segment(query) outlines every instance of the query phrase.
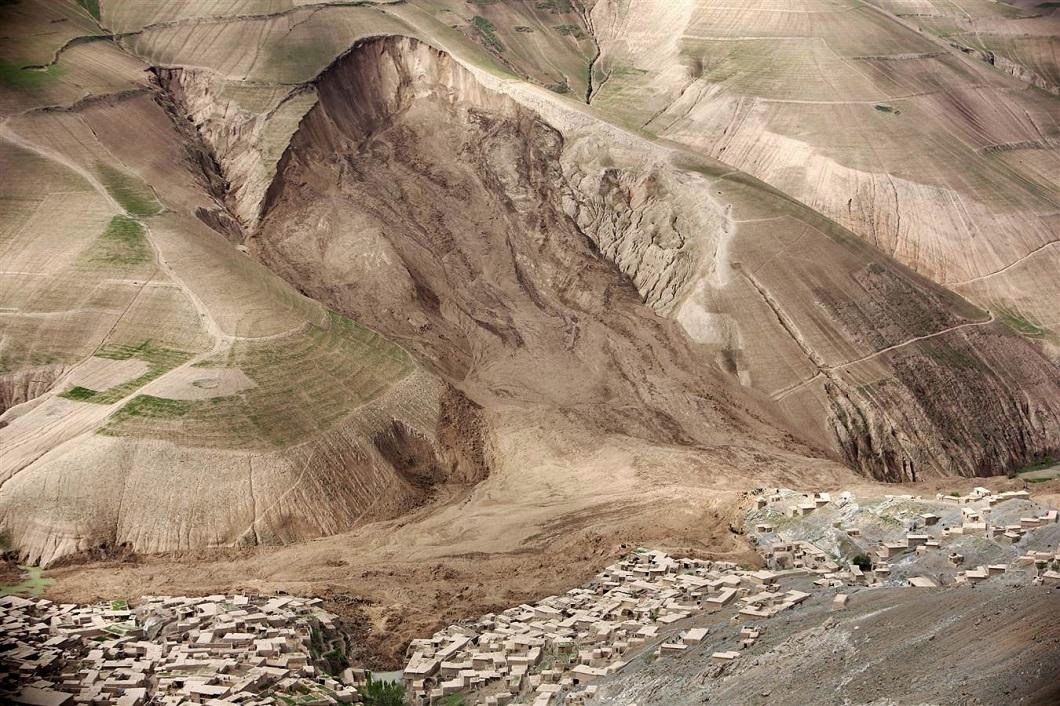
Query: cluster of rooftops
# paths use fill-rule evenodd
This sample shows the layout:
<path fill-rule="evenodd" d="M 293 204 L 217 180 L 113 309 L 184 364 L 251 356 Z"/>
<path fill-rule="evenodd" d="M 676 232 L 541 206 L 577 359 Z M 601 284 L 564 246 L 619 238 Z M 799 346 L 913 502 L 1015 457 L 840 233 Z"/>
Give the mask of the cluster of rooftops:
<path fill-rule="evenodd" d="M 651 650 L 661 655 L 681 652 L 703 641 L 710 628 L 689 626 L 689 618 L 697 614 L 727 610 L 748 619 L 765 618 L 798 605 L 811 595 L 797 590 L 780 591 L 777 578 L 809 571 L 800 569 L 781 572 L 742 569 L 733 563 L 674 558 L 660 551 L 639 550 L 607 568 L 585 586 L 466 623 L 449 626 L 428 639 L 414 640 L 410 645 L 404 676 L 412 704 L 432 704 L 451 694 L 476 694 L 476 703 L 498 706 L 509 704 L 581 704 L 596 694 L 595 680 L 625 668 L 631 654 Z M 737 649 L 712 653 L 713 660 L 726 663 L 740 656 Z M 757 628 L 747 627 L 739 646 L 750 646 L 759 635 Z"/>
<path fill-rule="evenodd" d="M 889 505 L 938 506 L 937 512 L 946 512 L 945 506 L 953 506 L 960 512 L 952 522 L 943 523 L 943 518 L 935 512 L 923 512 L 902 523 L 896 530 L 877 532 L 875 539 L 869 540 L 858 523 L 832 522 L 832 529 L 845 534 L 849 545 L 864 551 L 862 563 L 848 561 L 844 568 L 811 542 L 784 539 L 770 522 L 757 522 L 754 526 L 759 550 L 772 568 L 810 567 L 828 569 L 822 580 L 838 585 L 842 582 L 858 585 L 881 585 L 891 579 L 891 562 L 908 555 L 923 556 L 967 535 L 979 535 L 1000 545 L 1017 544 L 1031 530 L 1057 524 L 1058 512 L 1054 509 L 1040 509 L 1013 522 L 993 522 L 994 512 L 1010 501 L 1031 501 L 1028 491 L 1008 491 L 996 494 L 986 488 L 976 487 L 967 495 L 937 494 L 933 499 L 910 495 L 887 495 L 884 499 Z M 767 517 L 779 515 L 788 518 L 804 518 L 824 507 L 857 507 L 855 497 L 846 491 L 833 500 L 829 493 L 797 493 L 778 489 L 770 493 L 762 493 L 754 500 L 754 509 Z M 1008 571 L 1010 564 L 1039 583 L 1060 581 L 1060 573 L 1048 567 L 1060 565 L 1060 552 L 1043 552 L 1030 549 L 1010 562 L 981 565 L 965 570 L 956 570 L 952 578 L 955 584 L 978 581 Z M 907 576 L 902 580 L 907 585 L 923 587 L 937 586 L 938 582 L 926 576 Z M 964 564 L 965 556 L 952 550 L 947 557 L 954 570 Z M 851 516 L 859 520 L 873 516 L 855 512 Z"/>
<path fill-rule="evenodd" d="M 453 625 L 409 645 L 403 677 L 408 702 L 417 706 L 435 704 L 460 693 L 469 705 L 576 706 L 596 698 L 601 680 L 624 669 L 635 657 L 679 655 L 697 648 L 723 670 L 759 639 L 769 618 L 825 594 L 833 610 L 845 609 L 853 592 L 872 586 L 937 586 L 937 578 L 908 571 L 922 558 L 950 567 L 950 584 L 969 584 L 1012 572 L 1038 583 L 1060 583 L 1060 554 L 1030 544 L 1038 530 L 1054 533 L 1058 512 L 1039 508 L 1024 491 L 994 494 L 980 487 L 968 495 L 886 496 L 882 506 L 902 509 L 901 522 L 859 505 L 853 494 L 803 493 L 780 489 L 753 491 L 747 525 L 767 568 L 756 569 L 727 562 L 674 558 L 661 551 L 639 549 L 599 573 L 592 581 L 567 593 Z M 71 706 L 75 704 L 249 706 L 308 706 L 360 702 L 367 672 L 347 667 L 345 634 L 337 617 L 323 609 L 321 599 L 280 596 L 217 595 L 202 597 L 147 596 L 131 608 L 124 600 L 91 605 L 59 604 L 43 599 L 0 596 L 0 701 L 31 706 Z M 1006 563 L 985 563 L 968 569 L 959 548 L 966 535 L 978 535 L 1011 557 Z M 728 622 L 741 628 L 725 637 L 714 626 Z"/>
<path fill-rule="evenodd" d="M 960 527 L 943 529 L 936 514 L 925 511 L 899 530 L 905 539 L 861 545 L 861 530 L 836 520 L 832 529 L 853 540 L 851 546 L 873 555 L 868 564 L 802 539 L 789 539 L 766 521 L 755 524 L 755 541 L 769 569 L 752 570 L 729 563 L 674 558 L 658 551 L 641 550 L 604 570 L 588 584 L 563 594 L 455 625 L 410 644 L 404 676 L 412 704 L 434 704 L 452 694 L 464 694 L 469 702 L 493 706 L 582 704 L 596 696 L 599 680 L 622 670 L 636 655 L 678 655 L 703 642 L 711 628 L 696 624 L 696 617 L 727 610 L 730 620 L 744 623 L 735 646 L 709 653 L 715 663 L 726 664 L 738 659 L 742 650 L 752 646 L 765 628 L 762 621 L 810 600 L 814 591 L 828 589 L 833 609 L 846 608 L 851 595 L 835 589 L 887 586 L 932 587 L 938 584 L 924 575 L 892 579 L 889 561 L 905 553 L 916 556 L 941 547 L 946 537 L 960 535 Z M 779 489 L 756 491 L 751 509 L 798 521 L 825 507 L 858 509 L 853 494 L 799 493 Z M 994 495 L 978 488 L 969 496 L 940 496 L 928 499 L 911 496 L 885 496 L 888 503 L 958 504 L 967 509 L 993 507 L 1010 500 L 1030 500 L 1025 490 Z M 1012 562 L 1027 569 L 1034 582 L 1056 581 L 1060 576 L 1045 567 L 1060 558 L 1052 553 L 1029 551 Z M 1056 522 L 1056 510 L 1022 519 L 1020 531 Z M 957 572 L 955 584 L 978 576 L 977 570 Z M 805 590 L 784 589 L 797 579 Z M 969 523 L 980 516 L 966 511 Z"/>
<path fill-rule="evenodd" d="M 216 595 L 204 597 L 147 596 L 133 609 L 124 600 L 91 605 L 57 604 L 47 600 L 7 596 L 0 599 L 0 666 L 7 676 L 0 684 L 0 700 L 31 706 L 64 706 L 78 704 L 114 704 L 118 706 L 205 704 L 212 706 L 309 706 L 359 701 L 356 684 L 363 675 L 347 668 L 339 679 L 319 671 L 314 654 L 327 647 L 327 637 L 335 628 L 335 616 L 319 608 L 320 599 L 277 596 Z"/>

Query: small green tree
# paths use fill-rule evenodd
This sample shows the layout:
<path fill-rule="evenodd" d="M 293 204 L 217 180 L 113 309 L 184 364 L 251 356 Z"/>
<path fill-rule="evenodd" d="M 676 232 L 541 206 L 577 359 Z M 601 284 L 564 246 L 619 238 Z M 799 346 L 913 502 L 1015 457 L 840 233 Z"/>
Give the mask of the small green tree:
<path fill-rule="evenodd" d="M 463 695 L 459 694 L 453 694 L 443 698 L 441 702 L 439 702 L 439 706 L 466 706 L 466 701 Z"/>
<path fill-rule="evenodd" d="M 851 562 L 860 569 L 864 571 L 871 569 L 872 563 L 870 558 L 865 554 L 858 554 L 852 558 Z"/>
<path fill-rule="evenodd" d="M 387 682 L 374 680 L 369 672 L 365 684 L 358 690 L 366 706 L 405 706 L 405 693 L 404 686 L 399 682 Z"/>

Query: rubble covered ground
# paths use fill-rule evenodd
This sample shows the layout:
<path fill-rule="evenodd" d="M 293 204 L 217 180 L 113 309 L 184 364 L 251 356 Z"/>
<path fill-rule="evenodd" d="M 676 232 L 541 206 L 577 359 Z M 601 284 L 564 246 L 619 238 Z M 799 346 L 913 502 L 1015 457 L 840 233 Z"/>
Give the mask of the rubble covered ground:
<path fill-rule="evenodd" d="M 802 493 L 780 488 L 750 492 L 744 527 L 768 568 L 753 569 L 733 562 L 675 558 L 659 550 L 638 549 L 579 588 L 450 626 L 409 645 L 404 676 L 406 702 L 414 705 L 461 704 L 557 706 L 561 704 L 868 703 L 885 694 L 894 703 L 1056 703 L 1060 629 L 1054 618 L 1060 605 L 1060 526 L 1057 511 L 1039 504 L 1025 491 L 992 492 L 978 487 L 966 495 L 856 497 L 851 493 Z M 347 661 L 357 651 L 337 617 L 323 610 L 321 598 L 217 595 L 195 598 L 158 596 L 93 605 L 59 604 L 39 598 L 0 597 L 0 663 L 6 673 L 0 688 L 16 703 L 56 706 L 75 703 L 136 705 L 192 703 L 253 706 L 360 702 L 367 674 Z"/>

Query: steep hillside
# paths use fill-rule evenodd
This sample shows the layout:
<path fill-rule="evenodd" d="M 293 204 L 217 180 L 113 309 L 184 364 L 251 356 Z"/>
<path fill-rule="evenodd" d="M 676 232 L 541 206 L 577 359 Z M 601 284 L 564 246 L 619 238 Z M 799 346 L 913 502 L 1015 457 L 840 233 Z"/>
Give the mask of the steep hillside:
<path fill-rule="evenodd" d="M 26 35 L 1 51 L 11 67 L 0 91 L 4 165 L 2 237 L 0 528 L 26 559 L 45 562 L 101 548 L 153 552 L 279 544 L 336 534 L 378 561 L 400 551 L 381 520 L 401 524 L 400 552 L 421 563 L 457 553 L 541 550 L 573 533 L 683 532 L 750 482 L 825 482 L 854 472 L 884 481 L 1000 474 L 1060 450 L 1060 393 L 1053 348 L 1056 202 L 1054 101 L 952 48 L 944 49 L 871 7 L 802 2 L 796 12 L 760 3 L 739 12 L 707 2 L 669 2 L 664 13 L 635 0 L 592 3 L 103 3 L 98 19 L 49 1 L 0 7 Z"/>
<path fill-rule="evenodd" d="M 562 408 L 591 426 L 670 443 L 711 443 L 714 431 L 768 432 L 724 422 L 725 407 L 688 407 L 688 394 L 705 401 L 735 383 L 763 391 L 807 417 L 787 429 L 813 445 L 835 448 L 850 463 L 879 478 L 900 480 L 955 471 L 983 475 L 1003 463 L 1018 465 L 1056 444 L 1056 392 L 1049 363 L 986 312 L 976 310 L 851 238 L 842 229 L 748 180 L 724 175 L 719 165 L 664 152 L 640 138 L 593 135 L 570 109 L 552 108 L 547 122 L 519 102 L 487 88 L 448 56 L 411 39 L 365 41 L 314 82 L 319 101 L 305 116 L 279 169 L 251 247 L 276 271 L 329 305 L 392 335 L 486 407 L 521 403 Z M 643 311 L 623 290 L 628 277 L 649 309 L 681 324 L 678 330 Z M 791 227 L 779 245 L 762 237 L 782 223 Z M 813 258 L 785 258 L 789 238 Z M 1025 412 L 1014 395 L 1016 378 L 1031 397 Z M 606 413 L 612 405 L 639 412 Z"/>
<path fill-rule="evenodd" d="M 1060 131 L 1056 98 L 954 47 L 929 29 L 952 18 L 984 42 L 992 41 L 978 30 L 991 26 L 1048 32 L 1049 18 L 1012 20 L 1018 10 L 1004 3 L 962 2 L 741 2 L 721 4 L 691 0 L 669 3 L 664 14 L 649 0 L 601 0 L 592 6 L 592 26 L 601 50 L 591 102 L 605 114 L 746 171 L 846 227 L 882 251 L 984 307 L 1003 313 L 1016 331 L 1044 343 L 1055 357 L 1058 291 L 1045 273 L 1057 267 L 1060 193 Z"/>
<path fill-rule="evenodd" d="M 1060 96 L 1060 8 L 1055 4 L 1038 0 L 1017 0 L 1005 3 L 964 2 L 959 3 L 936 0 L 879 0 L 875 5 L 920 31 L 937 36 L 960 50 L 1049 93 Z"/>
<path fill-rule="evenodd" d="M 3 426 L 0 430 L 0 511 L 4 535 L 26 560 L 45 563 L 75 552 L 122 547 L 144 552 L 291 541 L 340 532 L 373 520 L 402 514 L 428 500 L 439 485 L 478 481 L 488 468 L 474 405 L 413 362 L 403 348 L 307 299 L 226 241 L 238 228 L 215 197 L 221 180 L 194 129 L 175 115 L 168 98 L 149 85 L 142 63 L 118 93 L 84 100 L 73 90 L 66 108 L 31 108 L 8 116 L 3 124 L 5 173 L 21 175 L 2 184 L 4 209 L 2 344 Z M 48 99 L 24 88 L 12 93 L 20 101 Z"/>

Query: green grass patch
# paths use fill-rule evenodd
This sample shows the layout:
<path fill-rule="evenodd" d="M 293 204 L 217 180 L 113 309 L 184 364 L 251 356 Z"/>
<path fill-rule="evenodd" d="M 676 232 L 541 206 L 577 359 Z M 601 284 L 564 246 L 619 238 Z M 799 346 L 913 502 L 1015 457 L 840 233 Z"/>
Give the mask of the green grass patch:
<path fill-rule="evenodd" d="M 57 80 L 65 71 L 57 63 L 42 69 L 34 69 L 24 68 L 16 63 L 0 60 L 0 84 L 17 90 L 30 91 L 43 87 Z"/>
<path fill-rule="evenodd" d="M 546 86 L 549 90 L 554 92 L 558 94 L 566 94 L 570 92 L 570 88 L 568 83 L 566 77 L 564 77 L 563 81 L 552 84 Z"/>
<path fill-rule="evenodd" d="M 890 105 L 884 104 L 875 104 L 874 106 L 875 110 L 880 112 L 897 115 L 901 115 L 901 111 L 897 109 Z"/>
<path fill-rule="evenodd" d="M 504 47 L 500 42 L 496 35 L 496 27 L 488 20 L 480 16 L 475 16 L 470 23 L 472 27 L 482 39 L 487 46 L 498 52 L 504 52 Z"/>
<path fill-rule="evenodd" d="M 923 353 L 934 360 L 948 367 L 963 368 L 974 368 L 979 367 L 978 361 L 971 355 L 948 345 L 940 343 L 930 342 L 932 343 L 921 344 L 920 348 Z"/>
<path fill-rule="evenodd" d="M 923 29 L 927 33 L 948 41 L 952 36 L 961 34 L 960 28 L 953 24 L 938 22 L 934 22 L 924 26 Z M 951 46 L 957 47 L 951 43 Z"/>
<path fill-rule="evenodd" d="M 573 9 L 570 0 L 538 0 L 535 6 L 537 9 L 546 11 L 555 14 L 570 12 Z"/>
<path fill-rule="evenodd" d="M 99 394 L 98 391 L 79 386 L 75 386 L 60 395 L 61 397 L 72 400 L 81 401 L 86 401 L 94 397 Z"/>
<path fill-rule="evenodd" d="M 101 433 L 119 436 L 195 439 L 196 444 L 207 447 L 255 449 L 286 446 L 304 441 L 344 420 L 359 406 L 383 393 L 395 382 L 411 373 L 416 367 L 405 351 L 364 326 L 331 312 L 323 326 L 308 326 L 303 331 L 270 342 L 236 341 L 230 350 L 196 364 L 196 368 L 240 368 L 256 385 L 231 396 L 185 402 L 178 406 L 165 406 L 160 403 L 139 401 L 128 413 L 114 416 Z"/>
<path fill-rule="evenodd" d="M 78 0 L 78 4 L 88 12 L 97 21 L 101 19 L 99 0 Z"/>
<path fill-rule="evenodd" d="M 30 351 L 27 355 L 9 354 L 0 355 L 0 373 L 11 372 L 26 367 L 41 367 L 63 363 L 72 363 L 78 361 L 82 356 L 68 353 L 60 355 L 44 351 Z"/>
<path fill-rule="evenodd" d="M 466 706 L 467 702 L 464 696 L 460 694 L 453 694 L 442 698 L 442 700 L 438 702 L 439 706 Z"/>
<path fill-rule="evenodd" d="M 1015 472 L 1017 477 L 1027 482 L 1035 483 L 1046 482 L 1056 478 L 1060 478 L 1060 461 L 1050 456 L 1046 456 L 1041 459 L 1033 463 L 1019 469 Z"/>
<path fill-rule="evenodd" d="M 44 591 L 46 587 L 54 583 L 54 579 L 43 578 L 43 570 L 38 566 L 20 566 L 19 568 L 27 574 L 26 578 L 15 584 L 0 586 L 0 596 L 14 595 L 24 597 L 35 597 L 40 595 Z"/>
<path fill-rule="evenodd" d="M 125 267 L 150 262 L 151 252 L 145 236 L 145 229 L 139 222 L 126 216 L 119 215 L 112 218 L 106 229 L 91 249 L 87 259 L 90 263 Z"/>
<path fill-rule="evenodd" d="M 526 26 L 520 26 L 522 25 L 513 27 L 513 31 L 520 33 L 533 33 L 536 31 L 532 27 Z"/>
<path fill-rule="evenodd" d="M 1019 469 L 1016 473 L 1025 473 L 1045 469 L 1058 463 L 1059 461 L 1051 456 L 1046 456 L 1040 460 Z"/>
<path fill-rule="evenodd" d="M 145 373 L 129 381 L 102 391 L 94 391 L 87 388 L 75 387 L 63 394 L 62 397 L 102 404 L 113 404 L 173 368 L 185 362 L 191 357 L 189 353 L 153 345 L 149 340 L 137 345 L 112 345 L 103 347 L 95 352 L 95 357 L 116 360 L 139 359 L 147 363 L 150 368 Z"/>
<path fill-rule="evenodd" d="M 403 706 L 405 702 L 405 693 L 404 686 L 399 682 L 386 682 L 374 680 L 370 672 L 367 676 L 366 685 L 357 688 L 365 706 Z"/>
<path fill-rule="evenodd" d="M 184 400 L 175 400 L 146 395 L 138 395 L 121 408 L 112 418 L 111 423 L 116 424 L 126 419 L 133 418 L 169 419 L 182 417 L 190 412 L 193 407 L 193 402 Z"/>
<path fill-rule="evenodd" d="M 611 78 L 624 77 L 641 77 L 647 75 L 648 71 L 634 66 L 622 65 L 617 65 L 608 70 L 608 74 Z"/>
<path fill-rule="evenodd" d="M 1017 332 L 1023 335 L 1035 337 L 1040 337 L 1045 335 L 1047 330 L 1033 323 L 1021 315 L 1017 312 L 1008 310 L 1002 310 L 998 312 L 1001 321 Z"/>
<path fill-rule="evenodd" d="M 147 217 L 156 215 L 162 211 L 162 207 L 147 184 L 137 177 L 113 168 L 103 163 L 98 163 L 95 168 L 104 186 L 108 192 L 129 214 L 139 217 Z"/>
<path fill-rule="evenodd" d="M 127 600 L 123 599 L 117 599 L 110 602 L 111 610 L 117 611 L 121 611 L 128 610 L 129 606 Z"/>
<path fill-rule="evenodd" d="M 553 27 L 558 33 L 564 36 L 571 36 L 577 39 L 583 39 L 586 35 L 582 28 L 576 25 L 570 24 L 565 24 L 559 25 Z"/>

